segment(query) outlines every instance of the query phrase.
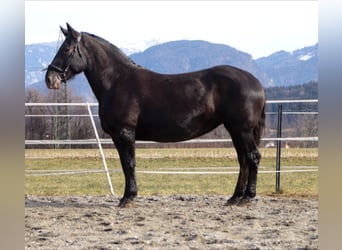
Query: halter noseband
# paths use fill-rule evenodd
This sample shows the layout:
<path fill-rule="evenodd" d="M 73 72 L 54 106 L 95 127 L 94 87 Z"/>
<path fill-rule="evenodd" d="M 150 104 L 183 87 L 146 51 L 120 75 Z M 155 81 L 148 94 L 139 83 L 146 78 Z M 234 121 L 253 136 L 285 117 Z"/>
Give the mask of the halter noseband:
<path fill-rule="evenodd" d="M 48 65 L 47 70 L 51 70 L 56 72 L 60 75 L 61 79 L 62 82 L 66 83 L 67 79 L 66 78 L 66 74 L 71 64 L 72 59 L 73 59 L 76 52 L 76 51 L 78 52 L 83 63 L 84 63 L 83 59 L 82 54 L 79 47 L 79 43 L 81 39 L 81 35 L 77 38 L 76 45 L 73 51 L 69 56 L 67 60 L 66 66 L 63 68 L 57 66 L 51 63 L 52 64 Z"/>

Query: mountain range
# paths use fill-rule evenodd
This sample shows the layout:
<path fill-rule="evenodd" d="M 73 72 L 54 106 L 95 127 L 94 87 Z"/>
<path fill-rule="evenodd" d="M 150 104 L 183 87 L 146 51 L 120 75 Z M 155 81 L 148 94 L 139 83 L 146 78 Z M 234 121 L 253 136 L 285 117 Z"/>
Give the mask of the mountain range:
<path fill-rule="evenodd" d="M 192 71 L 206 68 L 217 65 L 224 64 L 235 66 L 248 71 L 257 77 L 265 87 L 299 85 L 311 81 L 317 81 L 318 75 L 318 44 L 299 49 L 291 52 L 283 51 L 276 52 L 266 57 L 255 59 L 249 54 L 227 45 L 210 43 L 210 42 L 199 40 L 180 40 L 155 45 L 148 48 L 145 51 L 131 54 L 132 48 L 120 48 L 126 53 L 138 64 L 151 70 L 161 73 L 179 73 Z M 42 43 L 38 44 L 25 45 L 25 89 L 38 89 L 43 92 L 47 92 L 44 80 L 45 71 L 42 70 L 50 64 L 57 50 L 57 43 Z M 83 74 L 72 79 L 69 85 L 72 91 L 82 96 L 88 101 L 94 98 L 86 79 Z"/>

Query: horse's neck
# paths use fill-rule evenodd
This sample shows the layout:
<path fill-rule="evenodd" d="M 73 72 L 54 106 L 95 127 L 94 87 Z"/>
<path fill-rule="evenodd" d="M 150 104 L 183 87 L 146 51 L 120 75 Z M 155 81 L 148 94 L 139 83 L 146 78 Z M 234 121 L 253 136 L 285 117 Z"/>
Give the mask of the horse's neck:
<path fill-rule="evenodd" d="M 116 48 L 102 47 L 97 44 L 88 47 L 91 52 L 89 54 L 90 60 L 88 60 L 88 64 L 87 68 L 84 72 L 89 83 L 99 103 L 103 98 L 105 93 L 109 91 L 116 82 L 116 79 L 120 78 L 120 76 L 135 67 L 135 65 L 119 51 L 116 51 Z"/>

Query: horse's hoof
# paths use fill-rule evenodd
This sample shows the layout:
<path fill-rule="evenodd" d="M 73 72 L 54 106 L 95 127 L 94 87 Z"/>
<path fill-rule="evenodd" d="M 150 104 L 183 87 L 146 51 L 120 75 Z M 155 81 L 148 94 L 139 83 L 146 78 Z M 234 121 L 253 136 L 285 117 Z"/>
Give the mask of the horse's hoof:
<path fill-rule="evenodd" d="M 252 198 L 248 197 L 243 197 L 243 199 L 242 197 L 237 205 L 240 206 L 246 206 L 250 204 L 252 200 Z"/>
<path fill-rule="evenodd" d="M 234 197 L 234 196 L 229 199 L 228 200 L 225 204 L 225 206 L 235 206 L 239 204 L 240 202 L 240 198 L 238 197 Z"/>
<path fill-rule="evenodd" d="M 258 200 L 253 197 L 245 196 L 240 200 L 240 201 L 238 205 L 239 206 L 246 206 L 252 205 Z"/>
<path fill-rule="evenodd" d="M 121 199 L 121 200 L 118 206 L 120 208 L 129 208 L 134 207 L 134 203 L 133 200 L 125 198 Z"/>

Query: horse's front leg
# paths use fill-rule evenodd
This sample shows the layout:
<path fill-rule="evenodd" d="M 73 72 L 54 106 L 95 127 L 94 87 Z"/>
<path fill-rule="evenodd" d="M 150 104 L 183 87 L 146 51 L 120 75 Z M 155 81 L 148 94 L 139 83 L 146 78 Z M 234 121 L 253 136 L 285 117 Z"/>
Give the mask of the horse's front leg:
<path fill-rule="evenodd" d="M 134 199 L 137 195 L 137 188 L 135 172 L 135 164 L 136 166 L 135 157 L 135 132 L 131 130 L 127 129 L 122 129 L 119 134 L 119 135 L 114 137 L 113 140 L 115 144 L 119 154 L 121 163 L 125 177 L 125 190 L 123 198 L 120 200 L 119 207 L 127 207 L 132 204 Z"/>

